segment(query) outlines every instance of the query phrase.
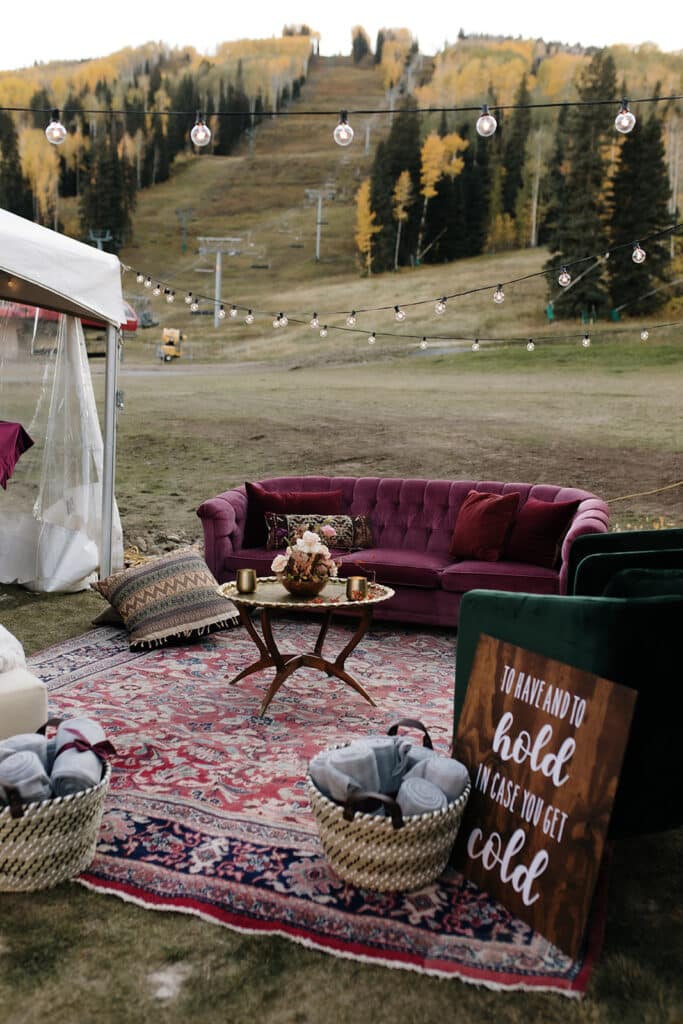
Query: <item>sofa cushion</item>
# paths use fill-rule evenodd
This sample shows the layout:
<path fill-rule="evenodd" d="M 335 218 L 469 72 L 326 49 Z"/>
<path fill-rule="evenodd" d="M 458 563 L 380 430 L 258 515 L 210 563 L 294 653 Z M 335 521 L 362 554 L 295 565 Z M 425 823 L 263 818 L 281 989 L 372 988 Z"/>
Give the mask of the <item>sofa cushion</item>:
<path fill-rule="evenodd" d="M 441 576 L 441 586 L 444 591 L 462 593 L 474 589 L 490 589 L 517 592 L 532 592 L 542 594 L 557 594 L 559 587 L 558 571 L 537 566 L 503 561 L 491 562 L 467 560 L 451 564 L 445 568 Z"/>
<path fill-rule="evenodd" d="M 187 548 L 174 551 L 166 555 L 123 570 L 93 584 L 93 588 L 99 591 L 119 613 L 128 631 L 131 649 L 165 645 L 175 640 L 185 642 L 219 629 L 238 624 L 240 620 L 235 606 L 218 592 L 218 584 L 201 556 L 194 550 Z"/>
<path fill-rule="evenodd" d="M 512 524 L 519 502 L 520 495 L 516 492 L 503 495 L 470 490 L 459 509 L 449 550 L 452 557 L 456 559 L 470 559 L 486 561 L 496 561 L 501 558 L 506 538 Z"/>
<path fill-rule="evenodd" d="M 542 501 L 535 498 L 529 498 L 517 512 L 505 544 L 503 557 L 509 561 L 519 562 L 551 568 L 559 564 L 562 541 L 580 501 L 578 500 L 555 502 Z"/>
<path fill-rule="evenodd" d="M 352 553 L 341 556 L 342 565 L 338 575 L 345 577 L 356 574 L 370 576 L 374 575 L 377 582 L 391 586 L 402 585 L 426 588 L 439 588 L 441 571 L 449 564 L 449 556 L 431 553 L 397 549 L 374 548 L 365 550 L 361 553 Z"/>
<path fill-rule="evenodd" d="M 264 512 L 293 513 L 315 513 L 320 515 L 337 514 L 341 513 L 342 490 L 316 491 L 289 491 L 271 492 L 255 483 L 245 482 L 247 498 L 247 515 L 243 543 L 244 547 L 252 547 L 265 546 L 267 535 Z"/>
<path fill-rule="evenodd" d="M 266 522 L 267 532 L 266 549 L 271 550 L 284 550 L 290 539 L 302 530 L 311 530 L 319 534 L 321 538 L 329 547 L 348 551 L 372 547 L 372 534 L 369 520 L 366 515 L 352 516 L 339 515 L 317 516 L 311 513 L 295 514 L 284 514 L 272 512 L 266 512 L 264 517 Z M 327 540 L 322 532 L 324 525 L 334 528 L 335 535 Z"/>

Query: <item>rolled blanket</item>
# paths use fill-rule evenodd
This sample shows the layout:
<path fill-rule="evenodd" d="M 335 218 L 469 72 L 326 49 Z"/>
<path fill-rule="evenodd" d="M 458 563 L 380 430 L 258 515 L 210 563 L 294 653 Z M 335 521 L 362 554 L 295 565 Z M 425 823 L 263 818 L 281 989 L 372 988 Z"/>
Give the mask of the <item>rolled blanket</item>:
<path fill-rule="evenodd" d="M 420 778 L 407 777 L 403 781 L 397 794 L 396 799 L 405 817 L 427 813 L 439 810 L 447 806 L 447 799 L 445 795 L 438 787 L 424 779 Z"/>
<path fill-rule="evenodd" d="M 325 750 L 314 756 L 309 765 L 309 769 L 312 779 L 324 794 L 339 802 L 344 802 L 349 792 L 358 790 L 377 791 L 379 787 L 379 775 L 375 756 L 370 746 L 359 740 L 353 744 L 335 749 Z"/>
<path fill-rule="evenodd" d="M 48 741 L 44 735 L 37 733 L 23 733 L 8 737 L 0 741 L 0 762 L 13 753 L 26 750 L 32 750 L 39 758 L 44 769 L 48 772 L 48 757 L 47 753 Z"/>
<path fill-rule="evenodd" d="M 398 790 L 406 768 L 406 758 L 411 745 L 409 740 L 403 737 L 380 735 L 369 735 L 359 740 L 352 741 L 349 747 L 353 748 L 358 744 L 370 747 L 374 754 L 377 765 L 379 780 L 378 790 L 386 794 L 393 794 Z"/>
<path fill-rule="evenodd" d="M 11 787 L 17 791 L 22 801 L 27 802 L 43 801 L 53 796 L 49 780 L 38 755 L 34 751 L 24 750 L 13 753 L 0 762 L 0 798 L 5 803 L 9 803 L 9 799 L 4 787 Z"/>
<path fill-rule="evenodd" d="M 445 795 L 450 803 L 458 799 L 465 790 L 470 780 L 467 768 L 460 762 L 448 757 L 437 755 L 437 756 L 420 761 L 407 774 L 406 779 L 419 778 L 425 779 L 439 788 Z"/>
<path fill-rule="evenodd" d="M 4 673 L 16 668 L 26 668 L 25 654 L 22 646 L 19 640 L 4 627 L 0 623 L 0 673 Z"/>
<path fill-rule="evenodd" d="M 101 781 L 103 758 L 100 753 L 114 752 L 112 746 L 106 741 L 104 730 L 97 722 L 90 718 L 80 717 L 64 721 L 59 727 L 56 738 L 56 755 L 50 776 L 53 789 L 57 796 L 65 796 L 74 794 L 95 786 Z"/>
<path fill-rule="evenodd" d="M 419 745 L 411 745 L 407 753 L 406 764 L 406 774 L 417 764 L 422 761 L 439 756 L 436 751 L 431 748 Z"/>

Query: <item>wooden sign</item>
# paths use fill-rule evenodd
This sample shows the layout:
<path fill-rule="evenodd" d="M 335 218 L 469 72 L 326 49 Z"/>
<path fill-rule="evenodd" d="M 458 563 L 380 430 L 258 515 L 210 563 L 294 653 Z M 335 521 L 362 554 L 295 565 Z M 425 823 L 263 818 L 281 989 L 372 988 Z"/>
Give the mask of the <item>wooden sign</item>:
<path fill-rule="evenodd" d="M 456 861 L 465 875 L 574 959 L 578 954 L 594 890 L 636 698 L 636 691 L 483 634 L 478 644 L 454 746 L 454 756 L 469 768 L 473 788 L 456 843 Z"/>

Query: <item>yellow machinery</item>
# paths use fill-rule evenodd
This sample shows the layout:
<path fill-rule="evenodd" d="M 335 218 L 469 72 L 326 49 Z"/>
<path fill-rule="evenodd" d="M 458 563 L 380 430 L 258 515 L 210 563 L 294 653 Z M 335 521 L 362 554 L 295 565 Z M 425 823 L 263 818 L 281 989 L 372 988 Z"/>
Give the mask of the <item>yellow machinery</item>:
<path fill-rule="evenodd" d="M 163 328 L 161 344 L 158 349 L 159 358 L 166 362 L 170 362 L 181 357 L 181 343 L 185 341 L 186 337 L 181 333 L 179 329 L 169 328 Z"/>

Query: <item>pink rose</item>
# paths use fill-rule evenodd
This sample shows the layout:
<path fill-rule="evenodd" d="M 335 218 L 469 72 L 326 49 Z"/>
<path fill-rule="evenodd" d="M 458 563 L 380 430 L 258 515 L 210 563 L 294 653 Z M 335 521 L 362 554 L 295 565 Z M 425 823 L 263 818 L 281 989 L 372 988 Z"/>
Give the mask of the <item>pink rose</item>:
<path fill-rule="evenodd" d="M 321 532 L 324 536 L 328 538 L 336 536 L 336 531 L 330 524 L 326 524 L 321 527 Z"/>

